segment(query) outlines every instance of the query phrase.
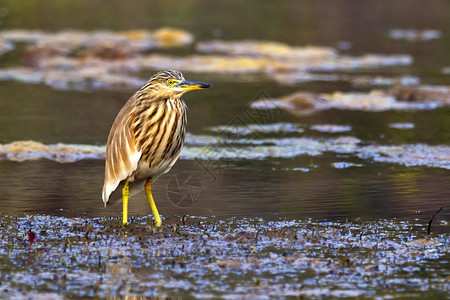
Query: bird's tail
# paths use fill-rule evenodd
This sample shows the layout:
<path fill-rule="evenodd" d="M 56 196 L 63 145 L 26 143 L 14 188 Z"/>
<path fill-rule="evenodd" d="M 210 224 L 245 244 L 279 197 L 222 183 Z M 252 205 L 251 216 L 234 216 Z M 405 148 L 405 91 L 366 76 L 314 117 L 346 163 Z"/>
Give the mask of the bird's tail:
<path fill-rule="evenodd" d="M 123 180 L 111 194 L 109 198 L 106 202 L 104 202 L 105 207 L 110 205 L 114 205 L 118 203 L 122 202 L 122 190 L 124 186 L 125 182 Z M 129 190 L 130 194 L 129 196 L 130 198 L 135 196 L 145 191 L 144 186 L 146 179 L 142 179 L 136 181 L 132 183 L 130 183 Z"/>

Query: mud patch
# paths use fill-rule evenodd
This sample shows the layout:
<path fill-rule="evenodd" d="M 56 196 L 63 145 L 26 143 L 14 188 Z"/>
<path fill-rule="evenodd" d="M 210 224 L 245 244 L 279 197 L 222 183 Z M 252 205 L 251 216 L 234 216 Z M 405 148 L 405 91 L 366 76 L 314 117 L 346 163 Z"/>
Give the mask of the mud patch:
<path fill-rule="evenodd" d="M 155 296 L 174 297 L 178 295 L 197 297 L 249 298 L 298 296 L 323 297 L 378 296 L 382 297 L 390 295 L 409 297 L 426 293 L 443 296 L 446 290 L 445 259 L 449 254 L 449 237 L 444 234 L 426 236 L 426 227 L 404 221 L 383 220 L 368 222 L 316 222 L 311 220 L 267 221 L 260 219 L 230 219 L 220 220 L 198 217 L 183 217 L 172 223 L 166 221 L 161 229 L 154 228 L 149 217 L 132 218 L 129 226 L 123 229 L 118 218 L 67 218 L 35 215 L 13 216 L 3 214 L 0 229 L 0 265 L 2 266 L 0 296 L 8 298 L 20 295 L 43 295 L 55 297 L 74 297 Z M 30 232 L 37 234 L 30 244 Z"/>

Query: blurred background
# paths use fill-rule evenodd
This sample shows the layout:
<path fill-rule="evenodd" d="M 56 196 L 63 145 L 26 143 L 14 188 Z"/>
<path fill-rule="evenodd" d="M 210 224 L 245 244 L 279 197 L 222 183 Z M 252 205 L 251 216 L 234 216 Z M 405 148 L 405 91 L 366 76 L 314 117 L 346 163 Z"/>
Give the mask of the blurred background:
<path fill-rule="evenodd" d="M 163 27 L 182 29 L 193 35 L 193 42 L 182 46 L 150 49 L 142 52 L 149 55 L 162 54 L 178 58 L 201 54 L 196 47 L 197 43 L 213 40 L 231 41 L 252 40 L 280 42 L 294 47 L 315 46 L 326 47 L 343 56 L 358 57 L 370 54 L 411 56 L 412 63 L 386 65 L 373 68 L 364 67 L 345 70 L 320 70 L 318 74 L 395 78 L 411 78 L 417 85 L 450 86 L 450 72 L 446 71 L 450 64 L 450 2 L 445 0 L 415 1 L 213 1 L 33 1 L 0 1 L 0 31 L 20 30 L 56 33 L 70 29 L 85 32 L 104 30 L 115 32 L 134 30 L 156 30 Z M 183 214 L 224 217 L 234 216 L 241 217 L 258 216 L 266 219 L 289 218 L 338 219 L 355 219 L 404 218 L 426 223 L 438 208 L 445 207 L 437 218 L 439 222 L 448 222 L 450 215 L 450 174 L 448 168 L 429 165 L 407 166 L 401 163 L 381 162 L 358 156 L 354 150 L 343 154 L 320 146 L 317 154 L 289 155 L 287 147 L 285 154 L 252 159 L 241 158 L 224 163 L 217 157 L 211 161 L 200 160 L 209 166 L 207 171 L 194 157 L 181 159 L 169 173 L 159 179 L 154 186 L 154 195 L 161 214 L 170 219 Z M 46 144 L 77 144 L 99 146 L 105 145 L 110 126 L 121 107 L 136 90 L 136 86 L 56 88 L 41 81 L 3 75 L 0 79 L 0 143 L 7 144 L 16 141 L 32 140 Z M 121 204 L 116 204 L 104 209 L 100 194 L 103 183 L 104 161 L 100 159 L 87 159 L 66 163 L 45 159 L 20 162 L 2 159 L 0 165 L 1 211 L 17 213 L 43 213 L 55 215 L 121 216 Z M 309 114 L 293 114 L 285 110 L 267 122 L 289 124 L 301 129 L 295 131 L 263 132 L 247 139 L 273 138 L 277 143 L 283 138 L 307 138 L 321 142 L 349 136 L 360 140 L 362 145 L 450 145 L 450 109 L 444 105 L 434 109 L 369 111 L 338 109 L 319 110 Z M 182 70 L 187 79 L 204 81 L 214 85 L 210 90 L 184 95 L 189 108 L 188 132 L 194 137 L 217 135 L 212 128 L 219 126 L 230 126 L 256 100 L 267 97 L 276 99 L 298 91 L 307 91 L 319 94 L 337 92 L 367 92 L 375 88 L 388 90 L 394 82 L 382 85 L 360 84 L 344 80 L 314 80 L 286 83 L 274 80 L 269 73 L 259 72 L 240 73 Z M 30 42 L 14 41 L 14 48 L 0 56 L 0 71 L 25 65 Z M 140 196 L 130 203 L 130 214 L 143 214 L 150 211 L 144 196 Z M 312 126 L 321 124 L 344 125 L 351 128 L 345 132 L 315 131 Z M 132 76 L 144 81 L 160 69 L 147 69 L 127 72 Z M 389 125 L 411 123 L 412 128 L 398 129 Z M 448 147 L 443 147 L 441 156 L 448 159 Z M 175 185 L 175 178 L 180 179 L 181 185 Z"/>

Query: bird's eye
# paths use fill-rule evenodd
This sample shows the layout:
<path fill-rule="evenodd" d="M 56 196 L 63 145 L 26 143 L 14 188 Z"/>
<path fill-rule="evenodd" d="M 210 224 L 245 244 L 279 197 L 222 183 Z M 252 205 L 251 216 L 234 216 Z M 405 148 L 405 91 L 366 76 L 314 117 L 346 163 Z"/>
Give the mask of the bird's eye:
<path fill-rule="evenodd" d="M 177 83 L 176 80 L 170 79 L 166 81 L 168 82 L 166 83 L 170 86 L 173 86 Z"/>

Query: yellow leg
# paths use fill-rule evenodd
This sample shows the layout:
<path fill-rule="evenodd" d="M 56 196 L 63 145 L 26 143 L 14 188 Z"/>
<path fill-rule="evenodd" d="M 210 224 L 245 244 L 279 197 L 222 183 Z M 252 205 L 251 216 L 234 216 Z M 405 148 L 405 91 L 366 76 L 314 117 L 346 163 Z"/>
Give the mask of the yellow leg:
<path fill-rule="evenodd" d="M 145 189 L 147 197 L 148 200 L 153 214 L 155 219 L 155 225 L 156 227 L 160 227 L 162 222 L 158 211 L 155 203 L 152 196 L 151 189 L 152 181 L 151 179 L 147 179 L 145 186 Z"/>
<path fill-rule="evenodd" d="M 129 192 L 129 183 L 130 182 L 126 181 L 124 186 L 122 190 L 123 200 L 123 226 L 127 225 L 128 206 Z"/>

